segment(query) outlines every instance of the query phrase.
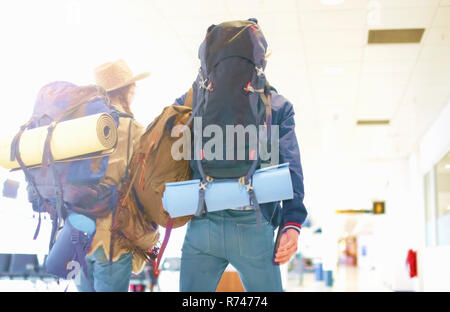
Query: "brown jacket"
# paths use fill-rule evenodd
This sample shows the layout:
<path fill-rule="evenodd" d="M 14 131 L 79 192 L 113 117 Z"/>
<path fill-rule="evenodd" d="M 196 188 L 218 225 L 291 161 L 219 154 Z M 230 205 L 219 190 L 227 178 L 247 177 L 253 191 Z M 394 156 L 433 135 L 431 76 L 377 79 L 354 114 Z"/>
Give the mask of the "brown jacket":
<path fill-rule="evenodd" d="M 105 176 L 101 182 L 111 185 L 119 185 L 120 181 L 125 174 L 127 163 L 127 153 L 129 158 L 128 162 L 130 161 L 134 150 L 136 149 L 139 143 L 139 140 L 144 131 L 144 127 L 132 118 L 120 117 L 119 119 L 118 134 L 118 139 L 116 147 L 114 151 L 110 156 L 108 165 Z M 104 218 L 98 218 L 96 221 L 96 233 L 93 239 L 90 251 L 87 255 L 91 254 L 100 247 L 103 247 L 106 256 L 109 261 L 111 232 L 112 212 Z M 137 257 L 133 257 L 132 270 L 135 273 L 139 273 L 142 269 L 144 265 L 144 260 Z M 123 254 L 127 253 L 127 251 L 119 247 L 117 243 L 114 246 L 113 261 L 117 261 Z M 118 106 L 114 106 L 114 108 L 121 112 L 125 113 L 123 109 Z M 130 149 L 128 152 L 128 134 L 130 134 Z"/>

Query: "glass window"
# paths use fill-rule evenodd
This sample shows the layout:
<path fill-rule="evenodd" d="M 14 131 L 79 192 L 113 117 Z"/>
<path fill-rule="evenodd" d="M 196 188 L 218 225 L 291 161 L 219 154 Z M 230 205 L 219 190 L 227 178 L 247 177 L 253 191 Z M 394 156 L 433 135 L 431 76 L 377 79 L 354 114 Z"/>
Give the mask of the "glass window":
<path fill-rule="evenodd" d="M 424 177 L 424 193 L 425 205 L 426 239 L 426 246 L 434 246 L 435 236 L 435 222 L 434 224 L 435 216 L 435 206 L 433 193 L 432 176 L 431 172 L 428 172 Z"/>
<path fill-rule="evenodd" d="M 436 241 L 437 245 L 450 245 L 450 152 L 443 157 L 435 167 L 436 199 Z"/>

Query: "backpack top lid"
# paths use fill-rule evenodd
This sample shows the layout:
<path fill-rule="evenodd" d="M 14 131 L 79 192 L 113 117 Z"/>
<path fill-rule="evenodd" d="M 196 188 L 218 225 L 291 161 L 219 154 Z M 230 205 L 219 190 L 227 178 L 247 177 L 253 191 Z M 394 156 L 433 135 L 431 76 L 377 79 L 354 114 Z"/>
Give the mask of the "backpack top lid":
<path fill-rule="evenodd" d="M 63 113 L 72 99 L 72 93 L 70 92 L 77 88 L 78 86 L 69 82 L 61 81 L 57 81 L 48 84 L 42 87 L 39 92 L 35 103 L 32 116 L 35 121 L 46 115 L 53 119 Z"/>
<path fill-rule="evenodd" d="M 199 58 L 201 61 L 201 66 L 208 76 L 216 65 L 225 58 L 229 57 L 238 56 L 247 59 L 256 65 L 264 69 L 266 64 L 265 57 L 267 47 L 267 43 L 261 30 L 255 19 L 244 21 L 235 21 L 225 22 L 218 25 L 211 25 L 208 29 L 207 34 L 199 49 Z"/>

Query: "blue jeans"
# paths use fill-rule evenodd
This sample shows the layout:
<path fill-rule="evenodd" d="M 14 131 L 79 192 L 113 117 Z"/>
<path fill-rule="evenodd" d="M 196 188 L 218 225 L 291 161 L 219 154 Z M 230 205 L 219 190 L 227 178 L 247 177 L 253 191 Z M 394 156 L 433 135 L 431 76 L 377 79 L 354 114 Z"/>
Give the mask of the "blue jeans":
<path fill-rule="evenodd" d="M 245 290 L 253 292 L 273 291 L 282 291 L 281 276 L 279 266 L 272 264 L 274 243 L 274 228 L 264 218 L 260 230 L 257 225 L 255 211 L 224 210 L 208 213 L 201 217 L 195 217 L 189 222 L 182 250 L 180 281 L 180 292 L 195 292 L 200 291 L 211 292 L 215 291 L 225 269 L 229 263 L 238 271 Z"/>
<path fill-rule="evenodd" d="M 85 276 L 84 272 L 81 272 L 80 283 L 77 287 L 79 292 L 90 292 L 94 291 L 92 288 L 92 280 L 96 292 L 127 292 L 129 289 L 129 284 L 131 276 L 132 266 L 132 255 L 129 253 L 122 255 L 117 261 L 112 262 L 111 266 L 105 255 L 103 248 L 101 246 L 92 254 L 86 257 L 87 269 L 89 279 Z"/>

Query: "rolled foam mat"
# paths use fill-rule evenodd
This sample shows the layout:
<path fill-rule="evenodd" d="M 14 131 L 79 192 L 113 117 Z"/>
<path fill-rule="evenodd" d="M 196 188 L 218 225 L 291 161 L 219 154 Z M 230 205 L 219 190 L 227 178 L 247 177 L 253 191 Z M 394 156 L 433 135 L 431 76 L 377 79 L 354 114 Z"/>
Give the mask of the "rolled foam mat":
<path fill-rule="evenodd" d="M 104 113 L 100 113 L 58 123 L 55 127 L 51 143 L 51 148 L 53 156 L 55 160 L 62 160 L 112 149 L 115 145 L 117 141 L 117 128 L 114 120 L 111 115 Z M 26 166 L 32 166 L 41 164 L 44 146 L 48 130 L 48 126 L 44 126 L 24 131 L 21 137 L 19 150 L 23 161 Z M 0 138 L 0 166 L 9 169 L 19 168 L 17 161 L 11 161 L 10 157 L 11 143 L 16 133 Z"/>

